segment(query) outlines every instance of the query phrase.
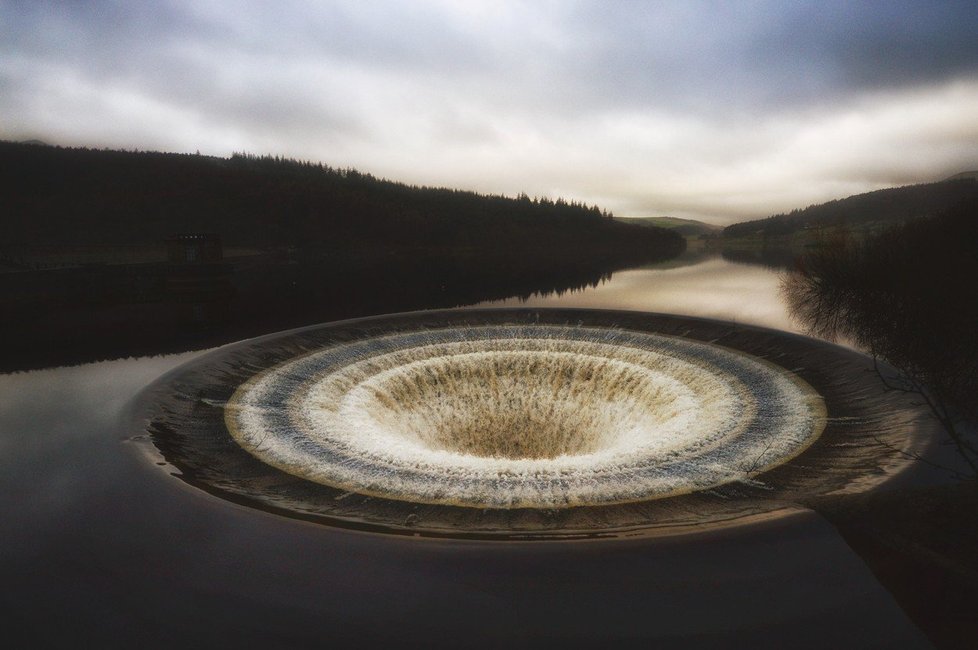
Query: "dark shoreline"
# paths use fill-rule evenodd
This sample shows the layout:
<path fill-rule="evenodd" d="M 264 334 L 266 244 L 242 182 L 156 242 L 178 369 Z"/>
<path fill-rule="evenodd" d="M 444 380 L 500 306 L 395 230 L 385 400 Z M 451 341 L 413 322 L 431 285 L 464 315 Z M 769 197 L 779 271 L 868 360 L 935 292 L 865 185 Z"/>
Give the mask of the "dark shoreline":
<path fill-rule="evenodd" d="M 493 300 L 575 290 L 596 286 L 619 270 L 664 259 L 661 255 L 628 255 L 540 260 L 511 259 L 499 252 L 488 266 L 483 259 L 460 259 L 446 254 L 410 257 L 388 255 L 384 263 L 329 259 L 296 260 L 274 255 L 259 255 L 230 259 L 221 263 L 184 266 L 162 263 L 102 266 L 0 274 L 0 299 L 9 315 L 0 322 L 0 337 L 4 348 L 0 357 L 0 373 L 208 348 L 273 332 L 314 324 L 392 312 L 455 307 Z"/>

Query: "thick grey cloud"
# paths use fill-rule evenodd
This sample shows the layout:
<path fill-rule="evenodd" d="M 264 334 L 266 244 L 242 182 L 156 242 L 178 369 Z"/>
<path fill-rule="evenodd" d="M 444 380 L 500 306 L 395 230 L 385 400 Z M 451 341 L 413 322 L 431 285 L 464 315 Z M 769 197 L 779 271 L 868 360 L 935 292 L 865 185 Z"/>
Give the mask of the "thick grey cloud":
<path fill-rule="evenodd" d="M 238 150 L 305 157 L 418 183 L 453 185 L 492 192 L 554 194 L 600 203 L 628 216 L 667 213 L 727 220 L 755 216 L 887 185 L 928 180 L 978 163 L 978 41 L 971 32 L 978 21 L 977 3 L 595 2 L 525 2 L 429 0 L 425 2 L 227 2 L 212 0 L 135 3 L 101 0 L 72 3 L 0 0 L 0 138 L 40 138 L 54 143 L 206 152 L 222 155 Z"/>

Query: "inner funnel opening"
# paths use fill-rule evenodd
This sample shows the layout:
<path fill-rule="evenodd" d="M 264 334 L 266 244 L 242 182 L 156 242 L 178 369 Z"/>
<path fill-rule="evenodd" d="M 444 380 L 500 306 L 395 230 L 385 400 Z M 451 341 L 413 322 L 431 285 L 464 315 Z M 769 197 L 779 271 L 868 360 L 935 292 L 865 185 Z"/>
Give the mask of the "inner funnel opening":
<path fill-rule="evenodd" d="M 535 460 L 588 455 L 636 443 L 635 437 L 650 439 L 655 436 L 656 425 L 674 416 L 680 394 L 668 381 L 656 382 L 647 369 L 604 357 L 552 351 L 493 351 L 477 353 L 445 355 L 409 364 L 368 380 L 361 387 L 368 397 L 360 406 L 387 434 L 432 450 L 485 458 Z"/>

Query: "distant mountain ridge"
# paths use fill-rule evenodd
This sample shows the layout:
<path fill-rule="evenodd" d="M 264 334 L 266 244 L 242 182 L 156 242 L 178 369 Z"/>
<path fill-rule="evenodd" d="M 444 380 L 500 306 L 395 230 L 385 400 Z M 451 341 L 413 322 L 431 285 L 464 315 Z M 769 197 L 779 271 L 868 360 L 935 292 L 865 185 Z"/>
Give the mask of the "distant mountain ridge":
<path fill-rule="evenodd" d="M 706 235 L 716 235 L 721 231 L 722 227 L 696 220 L 664 216 L 658 217 L 617 218 L 615 219 L 623 223 L 640 225 L 645 227 L 666 228 L 687 237 L 692 237 Z"/>
<path fill-rule="evenodd" d="M 966 171 L 958 173 L 944 179 L 944 181 L 965 180 L 967 179 L 978 180 L 978 170 L 974 170 L 972 171 Z"/>
<path fill-rule="evenodd" d="M 724 238 L 788 236 L 807 228 L 843 225 L 859 229 L 868 228 L 874 225 L 903 222 L 914 218 L 934 216 L 964 201 L 978 198 L 978 172 L 962 172 L 939 182 L 890 188 L 856 195 L 756 220 L 737 223 L 726 227 L 723 231 Z"/>

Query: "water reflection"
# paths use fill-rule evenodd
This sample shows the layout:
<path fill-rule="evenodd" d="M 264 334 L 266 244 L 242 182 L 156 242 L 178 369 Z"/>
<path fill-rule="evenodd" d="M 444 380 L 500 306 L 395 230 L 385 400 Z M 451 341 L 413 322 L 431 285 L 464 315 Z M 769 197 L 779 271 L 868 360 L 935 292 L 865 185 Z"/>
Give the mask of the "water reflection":
<path fill-rule="evenodd" d="M 111 517 L 122 505 L 110 496 L 114 485 L 136 485 L 125 478 L 117 457 L 119 420 L 127 404 L 142 386 L 191 357 L 193 353 L 183 355 L 97 363 L 76 367 L 0 375 L 0 459 L 0 492 L 3 496 L 4 532 L 1 550 L 5 558 L 31 567 L 45 558 L 48 549 L 55 557 L 59 554 L 65 531 L 75 526 L 84 526 L 94 517 Z"/>
<path fill-rule="evenodd" d="M 478 307 L 571 307 L 636 310 L 700 316 L 768 327 L 801 334 L 805 328 L 789 312 L 779 294 L 781 271 L 770 266 L 735 263 L 718 256 L 686 258 L 682 267 L 670 264 L 651 266 L 618 272 L 609 280 L 595 287 L 561 294 L 536 294 L 525 300 L 517 298 L 479 303 Z"/>
<path fill-rule="evenodd" d="M 877 366 L 880 380 L 887 388 L 919 396 L 942 425 L 973 477 L 978 477 L 978 441 L 973 428 L 978 419 L 978 338 L 974 335 L 978 317 L 978 301 L 961 294 L 960 288 L 947 281 L 951 275 L 940 260 L 940 255 L 955 255 L 943 247 L 929 253 L 918 228 L 907 228 L 904 236 L 898 230 L 859 245 L 842 239 L 806 256 L 799 270 L 784 276 L 781 289 L 788 309 L 811 334 L 830 340 L 845 336 L 888 366 Z M 977 270 L 978 262 L 965 257 Z"/>
<path fill-rule="evenodd" d="M 978 335 L 978 301 L 971 285 L 978 272 L 978 204 L 963 204 L 936 217 L 908 222 L 859 241 L 842 230 L 822 239 L 802 260 L 797 272 L 785 278 L 784 295 L 790 308 L 810 332 L 823 337 L 848 336 L 878 360 L 876 382 L 905 399 L 925 404 L 945 430 L 946 444 L 933 446 L 917 466 L 927 468 L 931 479 L 910 489 L 872 494 L 865 499 L 821 503 L 818 510 L 831 521 L 917 620 L 927 624 L 932 639 L 940 647 L 973 647 L 975 635 L 972 613 L 978 600 L 978 561 L 973 550 L 978 531 L 974 516 L 978 503 L 974 480 L 978 475 Z"/>
<path fill-rule="evenodd" d="M 0 607 L 11 638 L 30 638 L 30 647 L 143 647 L 216 646 L 321 647 L 325 641 L 340 646 L 535 647 L 560 641 L 567 647 L 653 644 L 659 647 L 928 647 L 927 641 L 829 523 L 809 510 L 774 523 L 678 539 L 535 545 L 428 541 L 365 535 L 274 516 L 194 491 L 140 457 L 117 423 L 125 404 L 142 386 L 194 354 L 135 359 L 0 376 L 0 508 L 5 520 L 0 544 Z M 531 304 L 669 311 L 721 318 L 799 331 L 777 299 L 777 272 L 711 259 L 680 267 L 639 269 L 620 273 L 596 287 L 574 294 L 531 299 Z"/>
<path fill-rule="evenodd" d="M 29 648 L 100 647 L 323 647 L 385 647 L 472 648 L 634 646 L 679 647 L 928 647 L 926 640 L 829 524 L 809 511 L 778 522 L 692 538 L 540 545 L 426 541 L 351 533 L 245 509 L 189 488 L 144 460 L 117 425 L 125 404 L 145 383 L 195 355 L 187 355 L 126 360 L 0 376 L 0 509 L 5 519 L 0 545 L 0 607 L 9 637 L 25 639 Z"/>

